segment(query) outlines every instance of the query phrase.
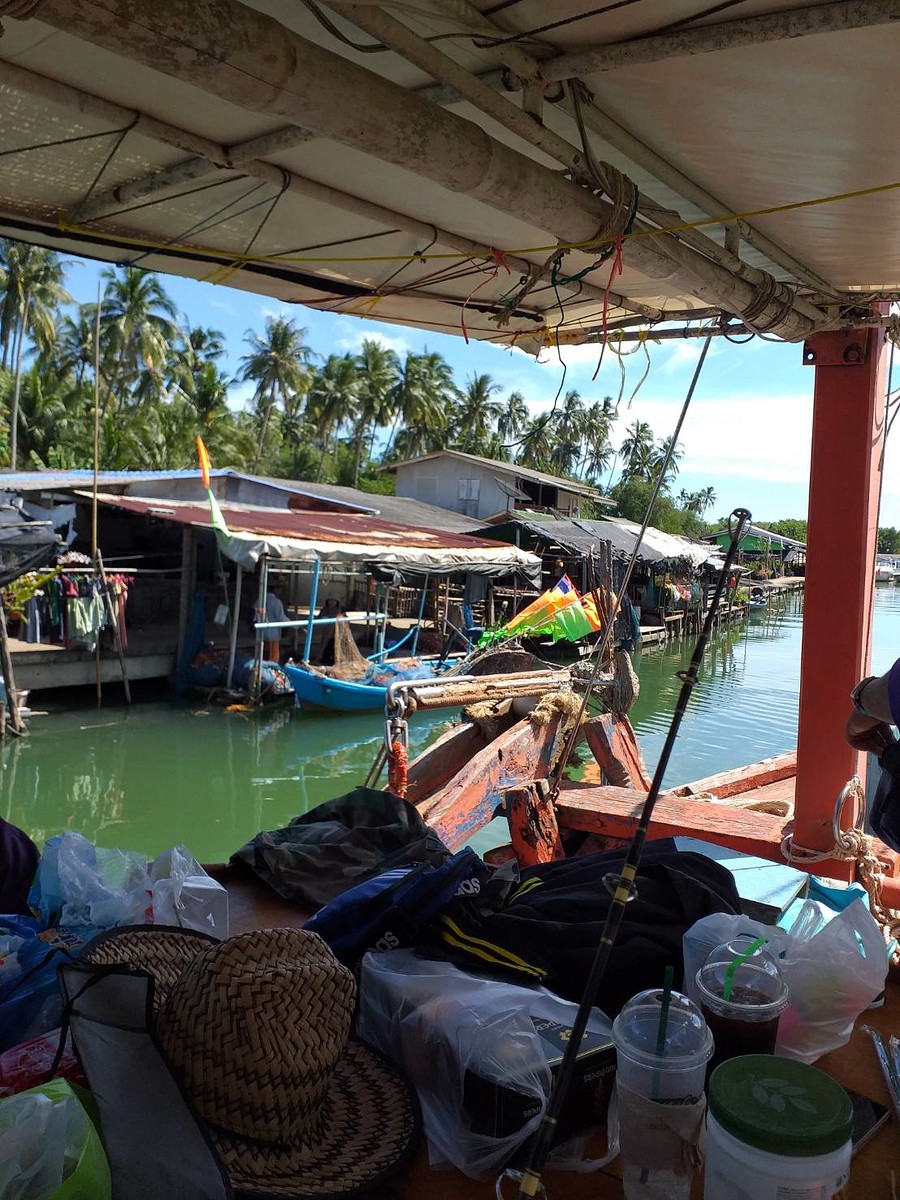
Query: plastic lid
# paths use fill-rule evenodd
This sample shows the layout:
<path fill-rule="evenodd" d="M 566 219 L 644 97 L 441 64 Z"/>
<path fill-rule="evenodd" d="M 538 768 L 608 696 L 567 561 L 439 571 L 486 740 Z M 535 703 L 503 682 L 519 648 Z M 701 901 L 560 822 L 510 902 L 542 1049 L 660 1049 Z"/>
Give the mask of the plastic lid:
<path fill-rule="evenodd" d="M 713 1052 L 713 1040 L 705 1020 L 697 1005 L 681 993 L 672 991 L 667 1016 L 663 1057 L 670 1068 L 676 1070 L 692 1067 L 709 1059 Z M 613 1040 L 617 1049 L 643 1065 L 656 1066 L 660 1060 L 657 1050 L 663 993 L 658 987 L 640 993 L 627 1002 L 613 1024 Z"/>
<path fill-rule="evenodd" d="M 726 1061 L 713 1071 L 708 1088 L 709 1111 L 724 1130 L 742 1142 L 768 1153 L 790 1157 L 809 1157 L 827 1154 L 839 1149 L 850 1140 L 853 1121 L 852 1105 L 846 1090 L 822 1071 L 797 1061 L 768 1055 L 746 1055 Z"/>
<path fill-rule="evenodd" d="M 737 936 L 730 941 L 722 944 L 714 948 L 707 957 L 705 961 L 706 965 L 723 962 L 728 964 L 738 958 L 764 970 L 768 974 L 780 977 L 780 970 L 774 957 L 762 945 L 747 957 L 746 953 L 758 939 L 746 934 Z"/>

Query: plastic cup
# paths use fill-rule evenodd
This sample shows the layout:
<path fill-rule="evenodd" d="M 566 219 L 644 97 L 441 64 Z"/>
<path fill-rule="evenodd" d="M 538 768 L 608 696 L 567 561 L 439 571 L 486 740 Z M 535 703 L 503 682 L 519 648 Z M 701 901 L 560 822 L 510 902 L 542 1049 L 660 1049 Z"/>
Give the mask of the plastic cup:
<path fill-rule="evenodd" d="M 789 989 L 779 973 L 773 973 L 768 964 L 756 963 L 752 958 L 735 965 L 726 961 L 706 963 L 697 973 L 696 986 L 702 1013 L 714 1039 L 715 1047 L 710 1069 L 731 1058 L 751 1054 L 774 1054 L 780 1015 L 789 1002 Z"/>
<path fill-rule="evenodd" d="M 677 1135 L 673 1137 L 672 1117 L 676 1114 L 688 1118 L 682 1131 L 690 1138 L 690 1107 L 702 1104 L 707 1065 L 713 1051 L 713 1040 L 699 1009 L 683 994 L 672 992 L 662 1041 L 660 1035 L 662 988 L 643 992 L 627 1003 L 613 1025 L 613 1039 L 617 1053 L 617 1086 L 625 1200 L 688 1200 L 692 1179 Z M 639 1098 L 637 1105 L 629 1101 L 629 1093 Z"/>

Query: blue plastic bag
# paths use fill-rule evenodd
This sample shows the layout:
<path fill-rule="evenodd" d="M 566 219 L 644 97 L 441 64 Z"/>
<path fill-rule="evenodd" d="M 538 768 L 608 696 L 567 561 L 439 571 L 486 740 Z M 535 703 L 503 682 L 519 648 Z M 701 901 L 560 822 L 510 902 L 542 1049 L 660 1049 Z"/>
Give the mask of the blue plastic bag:
<path fill-rule="evenodd" d="M 476 895 L 490 875 L 490 870 L 472 849 L 465 847 L 438 867 L 426 862 L 396 867 L 364 881 L 329 902 L 306 924 L 305 928 L 320 935 L 339 959 L 348 964 L 356 962 L 368 950 L 388 950 L 413 944 L 420 933 L 457 894 Z"/>
<path fill-rule="evenodd" d="M 0 936 L 7 934 L 24 939 L 22 943 L 0 966 L 0 1052 L 57 1027 L 61 1021 L 62 1005 L 56 975 L 57 964 L 77 954 L 85 943 L 98 931 L 86 928 L 77 930 L 47 929 L 39 919 L 22 916 L 0 916 Z"/>

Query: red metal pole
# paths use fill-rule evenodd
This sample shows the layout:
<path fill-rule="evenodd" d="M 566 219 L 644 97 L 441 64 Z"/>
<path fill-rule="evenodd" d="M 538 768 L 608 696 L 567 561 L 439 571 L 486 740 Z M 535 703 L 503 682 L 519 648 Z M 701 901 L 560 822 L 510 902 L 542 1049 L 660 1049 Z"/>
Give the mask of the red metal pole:
<path fill-rule="evenodd" d="M 804 608 L 794 844 L 821 852 L 834 845 L 832 829 L 835 804 L 843 786 L 864 764 L 843 740 L 843 727 L 849 711 L 849 691 L 869 670 L 879 492 L 879 466 L 884 430 L 886 340 L 882 329 L 819 333 L 804 345 L 804 362 L 815 367 L 815 379 L 807 560 Z M 851 865 L 829 861 L 816 868 L 816 873 L 849 879 Z"/>

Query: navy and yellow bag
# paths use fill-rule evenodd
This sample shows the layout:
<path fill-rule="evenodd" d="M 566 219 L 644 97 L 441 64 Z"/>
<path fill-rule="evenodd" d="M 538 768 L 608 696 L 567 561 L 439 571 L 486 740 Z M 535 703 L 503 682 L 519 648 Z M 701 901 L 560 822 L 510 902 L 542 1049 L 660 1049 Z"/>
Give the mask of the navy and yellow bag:
<path fill-rule="evenodd" d="M 456 896 L 477 896 L 490 875 L 490 870 L 478 855 L 467 846 L 438 866 L 424 861 L 394 867 L 364 881 L 332 900 L 310 919 L 305 928 L 320 935 L 340 960 L 347 964 L 355 963 L 370 949 L 385 951 L 415 944 L 422 932 Z"/>

